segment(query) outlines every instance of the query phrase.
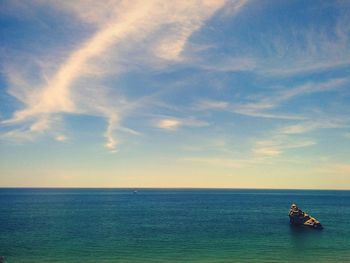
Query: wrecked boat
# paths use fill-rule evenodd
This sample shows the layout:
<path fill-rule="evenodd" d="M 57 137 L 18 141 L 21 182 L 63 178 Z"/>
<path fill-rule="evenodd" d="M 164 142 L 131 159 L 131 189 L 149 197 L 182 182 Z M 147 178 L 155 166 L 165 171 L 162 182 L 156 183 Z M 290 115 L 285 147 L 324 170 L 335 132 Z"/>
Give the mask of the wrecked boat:
<path fill-rule="evenodd" d="M 301 226 L 305 226 L 317 229 L 322 229 L 323 227 L 320 222 L 306 213 L 304 212 L 300 209 L 298 207 L 296 204 L 292 204 L 290 210 L 289 209 L 289 214 L 290 224 L 292 225 Z"/>

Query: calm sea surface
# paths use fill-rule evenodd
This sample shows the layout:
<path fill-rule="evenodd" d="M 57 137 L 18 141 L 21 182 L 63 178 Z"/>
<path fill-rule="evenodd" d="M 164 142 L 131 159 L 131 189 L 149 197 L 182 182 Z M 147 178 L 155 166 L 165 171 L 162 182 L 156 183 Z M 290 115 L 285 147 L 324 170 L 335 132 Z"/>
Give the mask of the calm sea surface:
<path fill-rule="evenodd" d="M 67 263 L 80 262 L 209 262 L 296 262 L 300 260 L 307 262 L 350 262 L 350 191 L 270 190 L 221 190 L 139 189 L 135 195 L 132 189 L 0 189 L 0 256 L 5 256 L 8 263 L 15 262 L 63 262 Z M 325 226 L 321 231 L 305 228 L 294 228 L 289 225 L 288 210 L 291 202 L 296 202 L 301 208 L 319 220 Z"/>

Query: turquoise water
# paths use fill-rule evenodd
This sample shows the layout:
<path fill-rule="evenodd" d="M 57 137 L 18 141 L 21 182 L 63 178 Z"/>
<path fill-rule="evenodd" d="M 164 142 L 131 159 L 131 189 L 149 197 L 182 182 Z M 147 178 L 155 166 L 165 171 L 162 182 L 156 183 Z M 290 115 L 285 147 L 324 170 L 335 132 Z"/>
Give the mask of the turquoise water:
<path fill-rule="evenodd" d="M 64 262 L 68 263 L 79 262 L 250 262 L 295 262 L 302 259 L 311 262 L 350 262 L 350 191 L 259 190 L 219 190 L 139 189 L 137 195 L 130 189 L 0 189 L 0 256 L 5 256 L 8 262 Z M 303 209 L 319 220 L 325 226 L 322 231 L 305 228 L 294 228 L 289 225 L 288 210 L 291 202 L 295 202 Z"/>

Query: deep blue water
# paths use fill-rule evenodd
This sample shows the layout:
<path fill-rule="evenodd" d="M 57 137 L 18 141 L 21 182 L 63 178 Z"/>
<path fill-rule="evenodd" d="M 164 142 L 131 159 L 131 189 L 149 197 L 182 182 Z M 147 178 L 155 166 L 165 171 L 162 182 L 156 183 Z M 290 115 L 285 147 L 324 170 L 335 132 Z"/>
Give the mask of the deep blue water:
<path fill-rule="evenodd" d="M 296 262 L 300 260 L 312 262 L 350 262 L 350 191 L 276 190 L 257 190 L 139 189 L 137 194 L 133 194 L 133 189 L 0 189 L 0 256 L 5 256 L 8 262 L 64 262 L 68 263 L 77 262 L 226 262 Z M 288 211 L 291 202 L 296 202 L 301 208 L 319 220 L 325 226 L 321 231 L 305 228 L 297 228 L 289 226 Z"/>

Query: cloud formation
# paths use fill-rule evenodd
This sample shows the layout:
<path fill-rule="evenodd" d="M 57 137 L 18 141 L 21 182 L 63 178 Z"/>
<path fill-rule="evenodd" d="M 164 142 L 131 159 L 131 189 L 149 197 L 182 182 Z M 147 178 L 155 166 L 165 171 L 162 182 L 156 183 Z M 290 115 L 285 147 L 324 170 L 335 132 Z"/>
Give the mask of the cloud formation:
<path fill-rule="evenodd" d="M 19 64 L 7 71 L 8 78 L 11 88 L 9 92 L 24 104 L 23 109 L 17 110 L 10 119 L 3 121 L 4 124 L 19 125 L 29 125 L 27 129 L 21 129 L 26 133 L 37 133 L 52 129 L 52 119 L 55 115 L 67 113 L 89 114 L 104 117 L 107 122 L 107 128 L 105 134 L 107 148 L 113 150 L 117 147 L 118 141 L 113 133 L 120 127 L 123 114 L 126 110 L 130 110 L 132 104 L 118 93 L 106 94 L 97 90 L 104 89 L 98 84 L 99 77 L 109 71 L 111 66 L 118 70 L 112 74 L 122 74 L 124 66 L 117 62 L 123 60 L 124 53 L 137 52 L 143 49 L 145 54 L 148 54 L 147 66 L 152 67 L 151 61 L 160 60 L 178 62 L 185 60 L 182 54 L 191 35 L 202 27 L 206 20 L 210 18 L 214 13 L 225 5 L 225 0 L 183 1 L 166 2 L 154 0 L 146 1 L 110 1 L 102 4 L 95 1 L 65 1 L 61 2 L 38 0 L 33 5 L 43 5 L 66 12 L 78 18 L 82 23 L 93 26 L 95 30 L 91 37 L 83 41 L 73 49 L 63 61 L 59 60 L 55 64 L 56 69 L 48 75 L 41 76 L 41 83 L 35 83 L 34 87 L 28 84 L 24 75 L 18 76 L 17 72 L 24 71 Z M 114 64 L 106 66 L 100 59 L 111 56 Z M 235 10 L 243 5 L 246 1 L 237 1 L 230 5 Z M 166 122 L 164 127 L 176 127 Z"/>
<path fill-rule="evenodd" d="M 209 123 L 191 118 L 182 118 L 184 119 L 178 118 L 165 118 L 158 120 L 156 123 L 156 127 L 167 130 L 171 130 L 174 131 L 181 127 L 202 127 L 207 126 L 210 124 Z"/>
<path fill-rule="evenodd" d="M 349 83 L 349 79 L 345 78 L 337 78 L 335 79 L 331 79 L 324 82 L 310 82 L 290 88 L 281 88 L 270 91 L 268 95 L 260 94 L 255 95 L 256 98 L 249 98 L 250 101 L 243 103 L 233 103 L 226 101 L 202 100 L 195 105 L 196 110 L 220 110 L 253 117 L 293 120 L 301 120 L 305 119 L 305 116 L 300 116 L 292 114 L 286 114 L 273 112 L 276 108 L 280 107 L 283 103 L 287 102 L 299 96 L 307 95 L 317 93 L 332 91 L 342 88 L 345 84 Z"/>

